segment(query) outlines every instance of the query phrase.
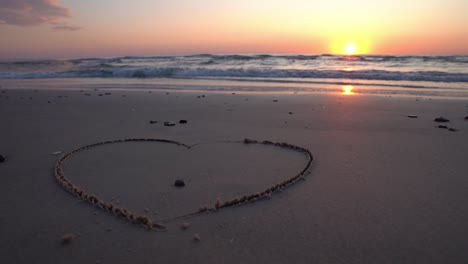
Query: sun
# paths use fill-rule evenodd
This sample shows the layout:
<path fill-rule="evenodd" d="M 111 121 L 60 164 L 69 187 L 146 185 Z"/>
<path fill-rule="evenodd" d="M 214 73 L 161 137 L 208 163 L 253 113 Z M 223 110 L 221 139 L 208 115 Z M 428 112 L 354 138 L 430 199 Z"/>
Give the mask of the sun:
<path fill-rule="evenodd" d="M 355 54 L 357 49 L 355 43 L 346 43 L 344 49 L 346 55 L 353 55 Z"/>

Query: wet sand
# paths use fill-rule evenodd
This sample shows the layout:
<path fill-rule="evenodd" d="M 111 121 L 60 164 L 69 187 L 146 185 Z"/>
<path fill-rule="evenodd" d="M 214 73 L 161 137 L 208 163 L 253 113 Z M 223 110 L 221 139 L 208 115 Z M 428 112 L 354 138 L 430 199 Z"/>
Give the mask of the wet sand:
<path fill-rule="evenodd" d="M 461 100 L 328 94 L 282 94 L 191 92 L 86 90 L 82 91 L 0 90 L 0 111 L 1 115 L 0 153 L 8 158 L 0 167 L 2 198 L 0 204 L 0 263 L 324 263 L 461 263 L 468 259 L 468 227 L 467 188 L 468 121 L 463 120 L 468 113 L 468 102 Z M 166 223 L 167 231 L 151 231 L 118 218 L 73 196 L 58 185 L 53 176 L 53 166 L 62 154 L 92 143 L 124 138 L 160 138 L 192 144 L 204 143 L 190 152 L 157 144 L 134 143 L 104 146 L 81 153 L 66 163 L 64 172 L 77 185 L 106 199 L 156 220 L 170 218 L 222 200 L 260 190 L 300 171 L 306 160 L 300 153 L 263 146 L 256 147 L 218 142 L 251 139 L 285 142 L 310 149 L 315 158 L 304 180 L 257 202 Z M 182 177 L 187 185 L 176 189 L 172 181 Z M 432 120 L 441 116 L 451 119 L 449 123 L 439 124 Z M 436 126 L 444 125 L 459 130 L 454 132 Z M 175 122 L 175 127 L 163 126 L 164 121 Z M 184 222 L 190 224 L 186 230 L 180 229 Z M 178 124 L 181 119 L 188 120 L 187 124 Z"/>

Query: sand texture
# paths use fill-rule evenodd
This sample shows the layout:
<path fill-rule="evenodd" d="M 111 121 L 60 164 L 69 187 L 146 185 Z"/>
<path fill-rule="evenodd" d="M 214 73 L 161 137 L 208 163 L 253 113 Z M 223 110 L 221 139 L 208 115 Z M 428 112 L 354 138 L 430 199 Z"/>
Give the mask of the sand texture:
<path fill-rule="evenodd" d="M 103 91 L 17 90 L 0 89 L 0 111 L 1 115 L 0 152 L 7 160 L 0 164 L 0 263 L 329 263 L 464 263 L 468 258 L 468 120 L 468 102 L 464 100 L 329 94 L 180 92 L 107 90 Z M 54 176 L 54 166 L 63 155 L 84 146 L 112 140 L 137 138 L 160 139 L 180 142 L 193 148 L 159 142 L 129 142 L 103 145 L 77 152 L 63 163 L 63 172 L 69 181 L 99 198 L 164 225 L 166 230 L 144 228 L 78 198 L 60 186 Z M 304 178 L 255 202 L 176 220 L 172 218 L 262 191 L 300 173 L 309 161 L 305 152 L 266 144 L 244 144 L 244 138 L 275 142 L 284 142 L 310 150 L 314 158 Z M 449 118 L 449 123 L 433 122 L 436 117 Z M 176 179 L 184 180 L 185 187 L 174 187 Z M 165 126 L 163 122 L 173 122 L 175 126 Z"/>

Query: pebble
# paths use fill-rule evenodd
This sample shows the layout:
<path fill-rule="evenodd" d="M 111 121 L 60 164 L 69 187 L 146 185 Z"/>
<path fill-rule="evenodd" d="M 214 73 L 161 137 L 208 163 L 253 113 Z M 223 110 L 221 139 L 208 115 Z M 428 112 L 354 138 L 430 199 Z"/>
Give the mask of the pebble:
<path fill-rule="evenodd" d="M 437 122 L 449 122 L 450 120 L 446 118 L 442 117 L 437 117 L 439 118 L 435 118 L 434 121 Z"/>
<path fill-rule="evenodd" d="M 62 151 L 56 151 L 50 154 L 54 155 L 57 155 L 62 153 Z"/>
<path fill-rule="evenodd" d="M 278 102 L 278 100 L 273 100 L 273 102 Z"/>
<path fill-rule="evenodd" d="M 458 129 L 452 128 L 447 129 L 452 132 L 454 132 L 458 131 Z"/>
<path fill-rule="evenodd" d="M 438 128 L 447 129 L 448 129 L 448 127 L 444 125 L 439 125 Z"/>
<path fill-rule="evenodd" d="M 180 120 L 179 123 L 182 124 L 186 124 L 189 122 L 186 120 Z"/>
<path fill-rule="evenodd" d="M 165 123 L 164 121 L 164 126 L 175 126 L 175 123 L 167 121 Z"/>
<path fill-rule="evenodd" d="M 63 235 L 61 239 L 61 243 L 64 245 L 70 244 L 72 242 L 75 237 L 75 235 L 73 234 L 70 233 Z"/>
<path fill-rule="evenodd" d="M 193 239 L 195 242 L 199 242 L 201 239 L 200 235 L 197 233 L 195 234 L 194 235 Z"/>
<path fill-rule="evenodd" d="M 0 163 L 2 163 L 6 161 L 6 157 L 0 154 Z"/>
<path fill-rule="evenodd" d="M 152 124 L 158 123 L 158 121 L 152 120 L 150 120 L 149 123 Z"/>
<path fill-rule="evenodd" d="M 463 119 L 468 120 L 468 116 L 467 116 Z"/>
<path fill-rule="evenodd" d="M 183 187 L 185 186 L 185 182 L 182 180 L 179 179 L 174 182 L 174 186 L 179 187 Z"/>
<path fill-rule="evenodd" d="M 408 118 L 418 118 L 418 116 L 416 115 L 408 115 Z"/>
<path fill-rule="evenodd" d="M 294 112 L 289 112 L 290 115 L 294 114 L 292 113 Z"/>
<path fill-rule="evenodd" d="M 190 223 L 186 222 L 182 223 L 180 227 L 182 230 L 186 230 L 191 226 Z"/>

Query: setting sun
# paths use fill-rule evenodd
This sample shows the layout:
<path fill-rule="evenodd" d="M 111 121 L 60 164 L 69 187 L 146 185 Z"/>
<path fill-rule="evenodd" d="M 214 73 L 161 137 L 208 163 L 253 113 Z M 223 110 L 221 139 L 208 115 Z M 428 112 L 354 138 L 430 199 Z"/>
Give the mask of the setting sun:
<path fill-rule="evenodd" d="M 347 43 L 344 48 L 345 54 L 350 55 L 354 55 L 356 52 L 356 45 L 353 43 Z"/>
<path fill-rule="evenodd" d="M 335 54 L 350 55 L 358 55 L 369 54 L 372 50 L 372 41 L 370 37 L 364 34 L 359 35 L 355 34 L 351 36 L 344 35 L 330 40 L 330 51 Z"/>

